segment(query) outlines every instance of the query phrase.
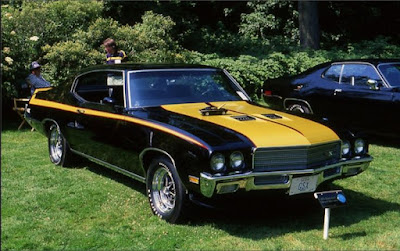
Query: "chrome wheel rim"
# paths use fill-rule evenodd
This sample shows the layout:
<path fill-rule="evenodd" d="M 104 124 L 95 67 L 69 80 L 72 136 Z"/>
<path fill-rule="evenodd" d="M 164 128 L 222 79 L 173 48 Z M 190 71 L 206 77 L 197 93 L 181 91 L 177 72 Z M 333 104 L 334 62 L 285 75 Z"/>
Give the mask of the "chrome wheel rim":
<path fill-rule="evenodd" d="M 175 183 L 170 172 L 164 167 L 161 167 L 155 171 L 152 182 L 152 195 L 154 203 L 158 210 L 159 210 L 163 213 L 169 213 L 174 209 L 176 196 Z"/>
<path fill-rule="evenodd" d="M 59 129 L 55 128 L 51 130 L 50 137 L 50 154 L 55 163 L 59 163 L 61 161 L 63 150 L 63 142 L 61 134 L 58 130 Z"/>
<path fill-rule="evenodd" d="M 291 111 L 303 113 L 305 113 L 304 109 L 299 105 L 295 105 L 291 107 L 290 110 Z"/>

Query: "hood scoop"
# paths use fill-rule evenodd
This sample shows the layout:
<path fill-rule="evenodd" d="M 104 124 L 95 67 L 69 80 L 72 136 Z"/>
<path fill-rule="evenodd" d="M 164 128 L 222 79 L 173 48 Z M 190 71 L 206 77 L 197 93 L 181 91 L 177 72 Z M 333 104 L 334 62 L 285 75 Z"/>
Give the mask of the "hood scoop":
<path fill-rule="evenodd" d="M 248 115 L 242 115 L 240 116 L 232 116 L 232 118 L 233 118 L 240 121 L 248 121 L 255 120 L 257 119 Z"/>
<path fill-rule="evenodd" d="M 274 114 L 264 114 L 262 115 L 270 119 L 282 119 L 282 116 L 281 116 Z"/>

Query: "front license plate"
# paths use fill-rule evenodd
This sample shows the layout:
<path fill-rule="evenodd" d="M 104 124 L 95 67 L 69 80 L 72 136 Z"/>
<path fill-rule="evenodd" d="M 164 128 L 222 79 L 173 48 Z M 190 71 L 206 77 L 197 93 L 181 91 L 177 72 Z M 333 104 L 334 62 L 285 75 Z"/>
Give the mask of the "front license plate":
<path fill-rule="evenodd" d="M 303 177 L 293 178 L 292 181 L 289 192 L 289 195 L 293 195 L 302 193 L 313 192 L 316 190 L 317 183 L 318 177 L 320 175 L 316 175 L 312 176 L 307 176 Z"/>

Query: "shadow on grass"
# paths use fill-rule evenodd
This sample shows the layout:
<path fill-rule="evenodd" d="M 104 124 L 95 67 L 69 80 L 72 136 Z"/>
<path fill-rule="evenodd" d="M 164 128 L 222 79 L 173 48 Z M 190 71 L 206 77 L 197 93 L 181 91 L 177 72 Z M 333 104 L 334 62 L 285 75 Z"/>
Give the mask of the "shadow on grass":
<path fill-rule="evenodd" d="M 102 176 L 113 180 L 139 192 L 146 196 L 145 198 L 147 198 L 145 184 L 131 178 L 127 176 L 107 168 L 85 159 L 78 163 L 80 164 L 76 164 L 73 168 L 87 168 L 87 170 Z"/>
<path fill-rule="evenodd" d="M 261 192 L 241 193 L 225 196 L 218 197 L 215 202 L 216 208 L 212 209 L 198 206 L 191 206 L 189 212 L 189 218 L 182 224 L 195 226 L 212 225 L 214 228 L 221 229 L 232 235 L 253 240 L 258 240 L 273 237 L 281 236 L 289 233 L 313 230 L 322 230 L 324 215 L 324 211 L 320 206 L 318 201 L 310 194 L 290 196 L 272 191 L 270 192 Z M 331 190 L 339 189 L 343 190 L 348 200 L 348 205 L 344 207 L 332 209 L 330 226 L 349 226 L 372 217 L 378 216 L 390 211 L 396 211 L 400 208 L 400 204 L 392 203 L 382 200 L 370 197 L 356 191 L 350 190 L 334 185 Z M 113 180 L 133 189 L 143 194 L 143 199 L 147 200 L 145 185 L 128 177 L 91 162 L 87 161 L 84 165 L 88 170 Z M 345 240 L 361 236 L 365 236 L 367 232 L 362 232 L 351 233 L 340 235 L 335 237 Z"/>
<path fill-rule="evenodd" d="M 322 231 L 324 215 L 324 211 L 320 206 L 318 201 L 310 194 L 290 196 L 272 191 L 270 192 L 256 192 L 246 193 L 246 192 L 225 196 L 218 197 L 215 202 L 216 208 L 212 209 L 193 205 L 190 209 L 188 219 L 182 224 L 196 226 L 211 225 L 217 229 L 221 229 L 232 235 L 253 240 L 257 240 L 284 235 L 288 233 L 298 232 L 319 229 Z M 392 203 L 382 200 L 370 197 L 358 192 L 333 185 L 332 190 L 339 189 L 343 190 L 348 200 L 348 205 L 344 207 L 332 209 L 330 226 L 349 226 L 372 217 L 378 216 L 390 211 L 396 211 L 400 208 L 400 204 Z M 143 199 L 147 201 L 147 198 L 144 184 L 114 171 L 91 162 L 87 161 L 81 165 L 95 173 L 103 176 L 125 185 L 143 194 Z M 344 240 L 351 239 L 358 236 L 365 236 L 366 232 L 360 232 L 345 234 L 336 237 Z"/>
<path fill-rule="evenodd" d="M 400 138 L 388 137 L 383 137 L 371 136 L 369 139 L 370 144 L 374 144 L 387 147 L 399 148 L 400 150 Z"/>
<path fill-rule="evenodd" d="M 324 211 L 320 206 L 317 200 L 314 199 L 312 194 L 291 197 L 283 195 L 279 196 L 270 194 L 251 196 L 252 198 L 232 198 L 227 199 L 225 207 L 219 210 L 205 209 L 196 208 L 195 217 L 191 217 L 191 224 L 200 225 L 212 225 L 229 233 L 238 237 L 256 240 L 279 236 L 289 233 L 320 229 L 322 232 L 324 215 Z M 343 190 L 348 200 L 348 205 L 345 207 L 332 209 L 330 226 L 349 226 L 372 217 L 378 216 L 390 211 L 398 211 L 400 204 L 387 202 L 383 200 L 372 198 L 361 193 L 351 190 L 347 190 L 340 187 L 335 188 Z M 345 234 L 337 237 L 343 239 L 350 239 L 359 236 L 365 236 L 366 232 L 356 232 L 358 233 Z"/>
<path fill-rule="evenodd" d="M 345 240 L 349 240 L 353 239 L 357 237 L 364 237 L 368 234 L 364 231 L 360 231 L 360 232 L 351 233 L 341 234 L 343 235 L 338 235 L 337 237 L 342 239 Z"/>

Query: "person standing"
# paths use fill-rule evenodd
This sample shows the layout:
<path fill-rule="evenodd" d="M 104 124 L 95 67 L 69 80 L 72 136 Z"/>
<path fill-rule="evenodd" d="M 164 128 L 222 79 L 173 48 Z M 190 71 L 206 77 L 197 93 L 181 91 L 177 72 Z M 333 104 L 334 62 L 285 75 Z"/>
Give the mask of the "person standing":
<path fill-rule="evenodd" d="M 118 50 L 118 48 L 115 41 L 113 39 L 109 38 L 107 38 L 103 43 L 104 46 L 106 51 L 106 63 L 109 64 L 117 64 L 123 62 L 124 62 L 127 60 L 127 56 L 125 52 L 122 50 Z"/>
<path fill-rule="evenodd" d="M 35 61 L 30 64 L 30 68 L 31 74 L 26 78 L 26 82 L 30 85 L 31 90 L 31 94 L 33 94 L 36 89 L 41 88 L 46 88 L 51 86 L 49 82 L 44 79 L 41 74 L 41 65 L 37 62 Z"/>

